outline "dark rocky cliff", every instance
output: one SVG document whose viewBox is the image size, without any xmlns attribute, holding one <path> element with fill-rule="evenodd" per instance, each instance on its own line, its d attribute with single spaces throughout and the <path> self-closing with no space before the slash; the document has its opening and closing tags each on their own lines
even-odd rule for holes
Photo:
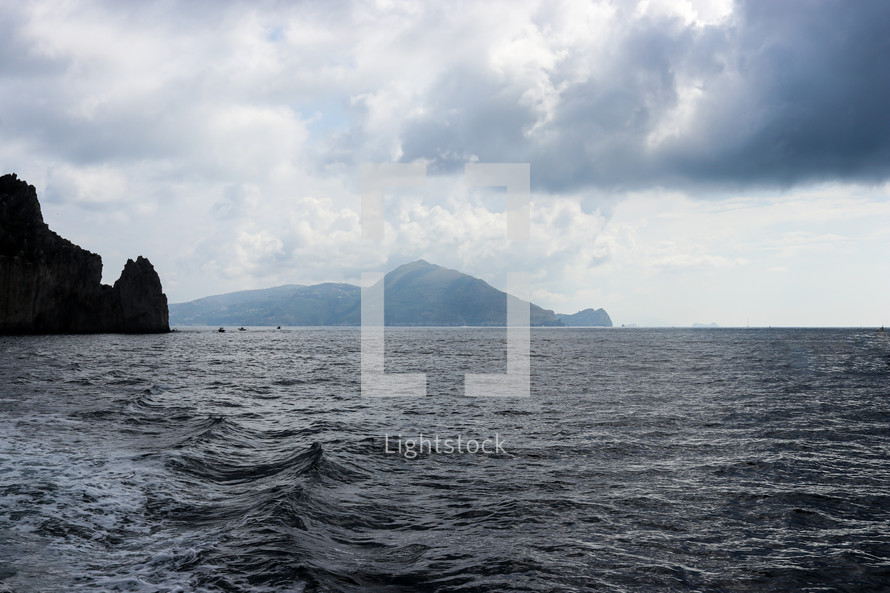
<svg viewBox="0 0 890 593">
<path fill-rule="evenodd" d="M 83 249 L 51 231 L 43 220 L 35 188 L 13 175 L 0 176 L 0 333 L 96 333 L 100 332 L 149 333 L 169 331 L 167 300 L 156 272 L 148 260 L 140 256 L 135 261 L 128 260 L 121 275 L 113 287 L 101 284 L 102 264 L 100 256 Z"/>
</svg>

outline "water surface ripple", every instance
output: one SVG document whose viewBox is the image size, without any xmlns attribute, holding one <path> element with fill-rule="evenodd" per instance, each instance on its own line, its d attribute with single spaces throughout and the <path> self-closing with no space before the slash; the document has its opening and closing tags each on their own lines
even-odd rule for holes
<svg viewBox="0 0 890 593">
<path fill-rule="evenodd" d="M 305 592 L 838 591 L 888 591 L 890 567 L 890 338 L 867 330 L 647 330 L 543 329 L 532 331 L 532 397 L 527 399 L 464 398 L 462 374 L 506 371 L 504 329 L 387 329 L 387 372 L 428 372 L 429 398 L 370 399 L 360 397 L 360 343 L 357 329 L 311 328 L 238 332 L 187 331 L 151 336 L 0 337 L 0 593 L 50 591 Z M 387 453 L 385 438 L 419 436 L 503 439 L 505 454 L 420 454 L 414 459 Z"/>
</svg>

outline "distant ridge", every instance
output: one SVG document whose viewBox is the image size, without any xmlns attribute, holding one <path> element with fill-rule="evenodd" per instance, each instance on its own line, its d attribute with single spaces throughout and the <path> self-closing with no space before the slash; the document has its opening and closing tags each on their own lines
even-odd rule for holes
<svg viewBox="0 0 890 593">
<path fill-rule="evenodd" d="M 242 291 L 207 297 L 185 303 L 169 305 L 172 325 L 268 325 L 313 326 L 336 325 L 360 325 L 360 287 L 348 284 L 326 283 L 312 286 L 298 285 L 287 285 L 266 289 Z"/>
<path fill-rule="evenodd" d="M 185 303 L 169 305 L 171 325 L 336 326 L 356 326 L 361 324 L 361 287 L 348 284 L 325 283 L 311 286 L 287 285 L 266 289 L 242 291 L 207 297 Z M 385 324 L 391 326 L 503 326 L 506 318 L 507 294 L 493 287 L 483 280 L 454 270 L 419 260 L 398 267 L 384 276 L 385 304 Z M 530 308 L 530 325 L 538 326 L 586 325 L 586 323 L 565 323 L 559 315 L 531 303 Z M 611 321 L 603 309 L 595 311 L 599 325 L 611 326 Z"/>
</svg>

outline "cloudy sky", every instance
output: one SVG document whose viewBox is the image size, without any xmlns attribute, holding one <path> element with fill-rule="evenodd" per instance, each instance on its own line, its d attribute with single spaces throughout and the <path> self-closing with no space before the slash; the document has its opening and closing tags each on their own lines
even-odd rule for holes
<svg viewBox="0 0 890 593">
<path fill-rule="evenodd" d="M 106 282 L 113 282 L 128 257 L 144 254 L 155 264 L 171 303 L 241 289 L 332 281 L 358 282 L 362 271 L 383 271 L 419 258 L 470 273 L 504 288 L 506 270 L 531 271 L 534 302 L 562 313 L 604 306 L 617 324 L 688 325 L 697 322 L 731 325 L 877 326 L 890 320 L 890 2 L 677 0 L 528 2 L 108 2 L 0 0 L 0 166 L 36 186 L 49 227 L 104 258 Z M 429 171 L 425 187 L 392 191 L 386 202 L 386 239 L 381 243 L 362 241 L 360 229 L 360 168 L 364 162 L 423 162 Z M 507 242 L 504 191 L 467 188 L 462 178 L 465 163 L 530 163 L 532 191 L 530 241 Z"/>
</svg>

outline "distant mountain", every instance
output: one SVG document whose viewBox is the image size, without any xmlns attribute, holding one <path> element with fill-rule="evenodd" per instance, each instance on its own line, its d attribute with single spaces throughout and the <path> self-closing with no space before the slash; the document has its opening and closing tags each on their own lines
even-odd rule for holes
<svg viewBox="0 0 890 593">
<path fill-rule="evenodd" d="M 296 285 L 287 285 L 266 289 L 243 291 L 202 298 L 191 302 L 169 305 L 172 325 L 236 325 L 271 326 L 284 325 L 295 326 L 360 325 L 360 288 L 349 284 L 326 283 L 312 286 Z"/>
<path fill-rule="evenodd" d="M 290 285 L 261 290 L 243 291 L 208 297 L 185 303 L 169 305 L 171 325 L 191 325 L 320 326 L 331 325 L 356 326 L 361 324 L 361 288 L 352 285 L 327 283 L 312 286 Z M 399 267 L 385 275 L 385 324 L 391 326 L 494 326 L 505 325 L 507 294 L 480 279 L 449 269 L 419 260 Z M 534 326 L 564 326 L 555 312 L 530 304 L 530 324 Z M 607 324 L 611 325 L 608 315 L 600 308 Z"/>
<path fill-rule="evenodd" d="M 588 308 L 573 314 L 558 314 L 557 317 L 565 326 L 582 327 L 612 327 L 612 322 L 607 312 L 603 308 L 597 309 Z"/>
<path fill-rule="evenodd" d="M 496 326 L 505 324 L 506 316 L 507 294 L 491 286 L 483 280 L 449 269 L 420 260 L 402 266 L 385 275 L 385 325 L 406 326 Z M 530 324 L 536 326 L 560 326 L 555 312 L 530 304 Z"/>
</svg>

